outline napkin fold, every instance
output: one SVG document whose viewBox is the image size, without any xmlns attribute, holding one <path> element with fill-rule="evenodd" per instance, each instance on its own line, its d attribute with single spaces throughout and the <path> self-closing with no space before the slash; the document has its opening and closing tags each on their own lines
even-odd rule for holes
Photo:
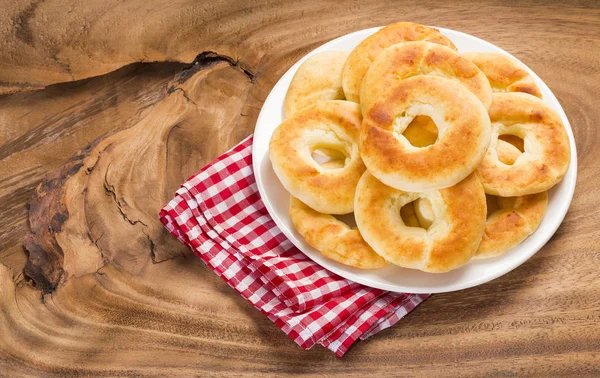
<svg viewBox="0 0 600 378">
<path fill-rule="evenodd" d="M 363 340 L 396 323 L 429 295 L 423 295 L 389 292 L 364 286 L 343 278 L 325 269 L 307 257 L 286 238 L 269 215 L 259 195 L 252 168 L 252 135 L 219 157 L 185 182 L 159 214 L 161 221 L 171 234 L 190 247 L 200 259 L 235 290 L 270 319 L 302 348 L 307 349 L 319 343 L 341 358 L 356 340 Z"/>
</svg>

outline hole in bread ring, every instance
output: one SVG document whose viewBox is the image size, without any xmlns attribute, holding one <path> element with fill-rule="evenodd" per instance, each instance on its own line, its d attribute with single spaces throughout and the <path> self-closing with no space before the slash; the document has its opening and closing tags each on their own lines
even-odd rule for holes
<svg viewBox="0 0 600 378">
<path fill-rule="evenodd" d="M 523 68 L 519 62 L 506 55 L 497 53 L 470 52 L 461 54 L 476 65 L 477 65 L 487 78 L 491 86 L 493 92 L 518 92 L 530 94 L 541 99 L 543 95 L 535 83 L 532 76 Z"/>
<path fill-rule="evenodd" d="M 435 220 L 435 215 L 430 200 L 425 197 L 420 197 L 415 200 L 402 206 L 400 210 L 400 214 L 403 221 L 406 226 L 411 227 L 420 228 L 428 230 Z"/>
<path fill-rule="evenodd" d="M 414 23 L 406 22 L 398 22 L 385 27 L 363 40 L 357 47 L 353 49 L 345 63 L 342 73 L 342 84 L 346 100 L 359 102 L 361 84 L 365 75 L 369 69 L 372 63 L 385 48 L 398 43 L 410 41 L 421 41 L 421 40 L 443 45 L 455 50 L 454 44 L 437 29 Z"/>
<path fill-rule="evenodd" d="M 346 101 L 325 101 L 306 108 L 296 113 L 278 126 L 271 137 L 269 155 L 275 173 L 287 191 L 315 210 L 327 214 L 345 214 L 353 211 L 354 190 L 361 175 L 366 169 L 358 151 L 358 139 L 361 116 L 358 104 Z M 323 166 L 313 159 L 312 154 L 318 150 L 323 151 L 329 149 L 345 156 L 343 166 Z"/>
<path fill-rule="evenodd" d="M 547 207 L 548 199 L 547 192 L 538 193 L 519 197 L 499 197 L 491 195 L 486 195 L 488 205 L 489 213 L 485 228 L 484 235 L 474 258 L 479 259 L 494 257 L 505 253 L 516 246 L 535 231 L 540 224 Z"/>
<path fill-rule="evenodd" d="M 489 144 L 491 131 L 487 111 L 480 101 L 467 89 L 451 80 L 435 76 L 421 75 L 400 81 L 389 93 L 364 114 L 359 145 L 363 161 L 371 173 L 385 184 L 404 191 L 417 192 L 448 187 L 457 183 L 474 171 L 484 156 Z M 414 118 L 421 115 L 426 115 L 434 121 L 438 130 L 437 140 L 434 144 L 421 148 L 413 147 L 402 134 Z"/>
<path fill-rule="evenodd" d="M 414 202 L 414 206 L 416 215 L 418 219 L 420 226 L 426 230 L 428 230 L 435 221 L 435 213 L 433 209 L 431 201 L 427 198 L 421 197 Z"/>
<path fill-rule="evenodd" d="M 292 196 L 290 202 L 290 217 L 296 230 L 306 241 L 309 245 L 318 250 L 325 256 L 342 264 L 362 269 L 374 269 L 383 267 L 388 265 L 384 258 L 375 253 L 371 247 L 364 240 L 357 228 L 352 228 L 332 215 L 319 213 Z"/>
<path fill-rule="evenodd" d="M 524 150 L 524 143 L 523 139 L 518 137 L 519 136 L 508 134 L 501 134 L 503 135 L 499 135 L 499 139 L 510 144 L 515 147 L 522 153 Z"/>
<path fill-rule="evenodd" d="M 328 145 L 330 146 L 317 148 L 311 153 L 311 157 L 324 169 L 339 169 L 344 167 L 349 156 L 343 145 L 334 146 Z"/>
<path fill-rule="evenodd" d="M 487 110 L 491 103 L 492 90 L 487 78 L 475 64 L 451 49 L 441 45 L 422 41 L 401 43 L 391 46 L 382 51 L 370 67 L 363 80 L 361 87 L 360 101 L 363 114 L 369 109 L 392 88 L 400 81 L 410 77 L 421 75 L 434 75 L 452 80 L 462 85 L 474 94 L 483 104 Z"/>
<path fill-rule="evenodd" d="M 485 195 L 480 182 L 476 175 L 472 174 L 456 185 L 449 188 L 419 193 L 405 192 L 387 186 L 379 181 L 367 171 L 363 175 L 357 186 L 355 202 L 355 216 L 358 227 L 365 241 L 380 255 L 390 262 L 403 267 L 417 269 L 429 272 L 444 272 L 457 268 L 467 262 L 475 253 L 483 235 L 486 216 L 486 208 Z M 427 230 L 405 224 L 400 214 L 400 209 L 405 205 L 418 199 L 426 199 L 431 206 L 432 215 L 432 223 Z"/>
<path fill-rule="evenodd" d="M 418 115 L 411 121 L 402 134 L 413 147 L 426 147 L 436 142 L 439 134 L 438 129 L 434 122 L 430 117 L 422 115 Z"/>
<path fill-rule="evenodd" d="M 570 149 L 568 137 L 559 116 L 542 101 L 535 97 L 521 93 L 498 93 L 493 95 L 493 101 L 489 113 L 492 124 L 492 139 L 486 155 L 477 169 L 486 193 L 506 197 L 522 196 L 546 191 L 559 182 L 567 171 L 570 160 Z M 512 134 L 524 140 L 524 150 L 511 166 L 506 164 L 498 158 L 498 150 L 499 136 L 505 134 Z"/>
<path fill-rule="evenodd" d="M 524 142 L 521 138 L 508 134 L 500 135 L 498 139 L 496 148 L 499 161 L 507 165 L 513 165 L 515 162 L 524 151 Z M 507 140 L 512 141 L 507 143 Z"/>
</svg>

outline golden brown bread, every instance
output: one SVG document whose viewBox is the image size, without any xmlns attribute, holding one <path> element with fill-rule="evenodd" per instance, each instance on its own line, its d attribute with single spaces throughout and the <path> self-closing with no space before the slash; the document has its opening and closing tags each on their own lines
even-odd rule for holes
<svg viewBox="0 0 600 378">
<path fill-rule="evenodd" d="M 536 230 L 540 223 L 547 208 L 548 198 L 547 192 L 543 192 L 519 197 L 500 197 L 486 194 L 488 213 L 483 239 L 474 258 L 481 259 L 502 255 L 519 244 Z M 515 146 L 521 147 L 523 141 L 519 138 L 512 138 L 498 139 L 497 150 L 499 160 L 505 164 L 512 165 L 523 152 Z"/>
<path fill-rule="evenodd" d="M 357 187 L 355 202 L 355 216 L 358 227 L 365 241 L 380 255 L 390 262 L 403 267 L 422 270 L 428 272 L 445 272 L 459 267 L 473 257 L 482 238 L 485 225 L 486 213 L 485 195 L 480 182 L 476 175 L 472 174 L 456 185 L 449 188 L 421 193 L 404 192 L 387 186 L 379 181 L 367 171 L 361 178 Z M 420 198 L 428 199 L 435 216 L 433 222 L 427 230 L 405 225 L 400 215 L 401 207 Z"/>
<path fill-rule="evenodd" d="M 469 89 L 483 104 L 487 110 L 491 103 L 492 90 L 487 78 L 475 64 L 448 47 L 439 44 L 421 41 L 396 44 L 384 49 L 371 65 L 364 78 L 361 85 L 360 102 L 363 114 L 385 95 L 387 91 L 395 87 L 396 83 L 409 77 L 420 75 L 435 75 L 454 80 Z"/>
<path fill-rule="evenodd" d="M 371 247 L 365 242 L 358 230 L 351 228 L 331 215 L 320 213 L 312 209 L 298 199 L 290 197 L 290 216 L 295 228 L 310 246 L 320 251 L 323 255 L 340 263 L 360 269 L 374 269 L 383 267 L 388 265 L 384 258 L 375 253 Z"/>
<path fill-rule="evenodd" d="M 440 33 L 437 29 L 414 23 L 406 22 L 399 22 L 387 26 L 381 29 L 361 42 L 350 54 L 344 66 L 342 74 L 342 80 L 343 88 L 346 99 L 350 101 L 359 102 L 360 98 L 360 89 L 361 83 L 371 64 L 384 49 L 392 45 L 402 42 L 423 40 L 444 45 L 456 50 L 456 48 L 451 41 Z"/>
<path fill-rule="evenodd" d="M 302 64 L 296 72 L 291 82 L 284 101 L 284 117 L 288 118 L 298 111 L 308 106 L 320 101 L 333 100 L 344 100 L 344 95 L 341 80 L 341 73 L 345 62 L 349 54 L 349 51 L 328 51 L 313 55 Z"/>
<path fill-rule="evenodd" d="M 518 92 L 527 93 L 542 99 L 541 92 L 535 83 L 532 76 L 523 68 L 519 62 L 503 54 L 495 53 L 470 52 L 461 54 L 476 64 L 487 77 L 494 92 Z"/>
<path fill-rule="evenodd" d="M 474 258 L 479 259 L 494 257 L 505 253 L 516 246 L 535 231 L 539 225 L 547 208 L 548 198 L 547 192 L 533 194 L 519 197 L 498 197 L 488 195 L 490 206 L 496 205 L 492 202 L 496 200 L 498 209 L 491 213 L 486 222 L 483 238 Z"/>
<path fill-rule="evenodd" d="M 355 188 L 365 168 L 358 151 L 358 141 L 361 116 L 358 104 L 346 101 L 324 101 L 308 107 L 298 112 L 278 126 L 271 137 L 269 155 L 274 171 L 288 192 L 317 211 L 327 214 L 344 214 L 352 212 Z M 319 165 L 312 157 L 313 152 L 322 148 L 336 151 L 346 157 L 342 168 Z"/>
<path fill-rule="evenodd" d="M 384 267 L 389 261 L 400 266 L 431 272 L 445 272 L 460 267 L 471 258 L 484 258 L 501 255 L 521 242 L 538 228 L 547 206 L 547 190 L 564 176 L 570 161 L 569 140 L 559 117 L 547 106 L 532 96 L 542 97 L 533 79 L 518 62 L 501 54 L 481 53 L 457 54 L 455 46 L 435 29 L 412 23 L 397 23 L 386 27 L 363 41 L 351 52 L 328 52 L 314 55 L 300 67 L 293 79 L 284 102 L 285 121 L 274 131 L 270 146 L 270 157 L 277 175 L 291 195 L 290 216 L 295 227 L 308 243 L 326 256 L 343 264 L 364 269 Z M 353 229 L 331 215 L 348 213 L 354 210 L 359 230 Z M 486 194 L 492 206 L 486 223 Z M 327 101 L 345 98 L 350 101 Z"/>
<path fill-rule="evenodd" d="M 493 99 L 489 114 L 492 125 L 492 139 L 486 155 L 477 170 L 487 193 L 504 197 L 522 196 L 546 191 L 559 182 L 567 171 L 570 160 L 570 149 L 568 136 L 559 116 L 547 105 L 541 100 L 533 96 L 521 93 L 494 93 Z M 524 151 L 512 165 L 503 164 L 498 158 L 497 149 L 498 137 L 505 134 L 515 135 L 524 140 Z"/>
<path fill-rule="evenodd" d="M 384 97 L 365 113 L 361 127 L 359 146 L 363 161 L 371 173 L 385 184 L 404 191 L 418 192 L 452 186 L 467 177 L 478 165 L 485 154 L 490 140 L 491 129 L 487 111 L 478 98 L 461 85 L 449 79 L 428 75 L 419 75 L 401 81 Z M 414 118 L 419 115 L 428 115 L 438 127 L 439 133 L 436 143 L 423 148 L 413 147 L 402 134 Z"/>
</svg>

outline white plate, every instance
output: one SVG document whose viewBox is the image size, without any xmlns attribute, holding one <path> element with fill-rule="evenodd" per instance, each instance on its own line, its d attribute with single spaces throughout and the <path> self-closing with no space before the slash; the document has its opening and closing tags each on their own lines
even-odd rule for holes
<svg viewBox="0 0 600 378">
<path fill-rule="evenodd" d="M 571 154 L 571 162 L 564 179 L 549 192 L 549 201 L 547 210 L 537 231 L 518 246 L 502 256 L 490 259 L 470 261 L 462 267 L 447 273 L 435 274 L 393 266 L 375 270 L 362 270 L 346 266 L 324 257 L 321 253 L 309 246 L 294 228 L 288 214 L 289 194 L 280 183 L 273 170 L 268 155 L 269 142 L 273 131 L 282 121 L 284 99 L 292 78 L 300 65 L 313 54 L 326 51 L 343 50 L 352 50 L 357 44 L 381 28 L 373 28 L 352 33 L 333 40 L 312 51 L 292 66 L 273 88 L 266 100 L 260 113 L 254 134 L 253 157 L 253 167 L 260 194 L 271 216 L 282 231 L 296 246 L 317 263 L 343 277 L 368 286 L 398 292 L 423 293 L 436 293 L 460 290 L 482 284 L 501 276 L 519 266 L 541 249 L 556 231 L 568 210 L 575 188 L 577 165 L 576 147 L 571 127 L 562 107 L 548 87 L 531 69 L 527 68 L 542 92 L 544 101 L 557 111 L 563 122 L 570 140 Z M 509 53 L 488 42 L 464 33 L 442 28 L 437 28 L 456 45 L 460 52 L 476 51 L 483 52 L 496 52 L 511 56 Z"/>
</svg>

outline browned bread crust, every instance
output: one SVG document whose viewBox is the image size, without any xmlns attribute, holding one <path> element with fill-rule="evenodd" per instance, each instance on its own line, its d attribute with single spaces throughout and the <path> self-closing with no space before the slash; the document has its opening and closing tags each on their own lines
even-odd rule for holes
<svg viewBox="0 0 600 378">
<path fill-rule="evenodd" d="M 371 247 L 366 243 L 357 229 L 351 228 L 331 215 L 320 213 L 312 209 L 296 198 L 290 197 L 290 216 L 296 230 L 306 241 L 309 245 L 321 252 L 324 256 L 346 265 L 362 269 L 374 269 L 383 267 L 388 265 L 384 258 L 375 253 Z"/>
<path fill-rule="evenodd" d="M 421 193 L 405 192 L 386 186 L 366 171 L 357 187 L 355 203 L 355 216 L 359 230 L 367 243 L 380 255 L 393 264 L 408 268 L 418 269 L 428 272 L 445 272 L 460 267 L 473 257 L 483 236 L 486 216 L 486 199 L 481 183 L 474 173 L 456 185 L 449 188 Z M 426 198 L 430 203 L 435 216 L 432 225 L 427 229 L 406 226 L 400 215 L 400 209 L 405 205 L 420 198 Z"/>
<path fill-rule="evenodd" d="M 418 75 L 435 75 L 454 80 L 469 89 L 483 104 L 487 110 L 491 103 L 492 91 L 487 78 L 475 64 L 448 47 L 439 44 L 422 41 L 395 44 L 385 49 L 371 65 L 362 82 L 360 98 L 361 108 L 365 112 L 384 96 L 386 92 L 395 87 L 396 82 Z"/>
<path fill-rule="evenodd" d="M 449 187 L 464 179 L 477 167 L 484 156 L 489 145 L 491 132 L 488 114 L 480 100 L 463 86 L 449 79 L 427 75 L 419 75 L 401 81 L 383 98 L 364 114 L 361 130 L 359 147 L 364 162 L 372 174 L 387 185 L 401 190 L 416 192 Z M 424 148 L 413 147 L 402 134 L 413 118 L 423 114 L 431 117 L 439 129 L 437 142 Z"/>
<path fill-rule="evenodd" d="M 501 255 L 505 253 L 520 243 L 537 229 L 547 208 L 548 198 L 547 192 L 543 192 L 525 196 L 504 198 L 502 197 L 496 197 L 491 199 L 498 201 L 499 208 L 490 215 L 487 220 L 482 241 L 478 249 L 474 258 L 479 259 L 493 257 Z"/>
<path fill-rule="evenodd" d="M 278 126 L 271 137 L 269 155 L 274 171 L 287 191 L 315 210 L 327 214 L 345 214 L 353 211 L 354 195 L 357 183 L 365 169 L 358 150 L 358 142 L 361 114 L 358 104 L 346 101 L 325 101 L 308 107 L 296 113 Z M 340 168 L 330 169 L 319 164 L 310 156 L 318 148 L 328 148 L 338 150 L 346 156 L 345 165 Z"/>
<path fill-rule="evenodd" d="M 291 82 L 284 101 L 284 117 L 289 118 L 297 111 L 321 101 L 332 100 L 344 100 L 344 95 L 341 80 L 341 73 L 345 62 L 349 54 L 349 51 L 329 51 L 316 54 L 307 59 L 298 69 Z"/>
<path fill-rule="evenodd" d="M 399 22 L 387 26 L 362 41 L 350 54 L 344 66 L 342 74 L 342 84 L 346 99 L 350 101 L 359 102 L 361 83 L 371 64 L 384 49 L 392 45 L 402 42 L 423 40 L 444 45 L 456 50 L 456 48 L 451 41 L 440 33 L 437 29 L 414 23 L 406 22 Z"/>
<path fill-rule="evenodd" d="M 548 190 L 560 181 L 568 169 L 570 158 L 570 149 L 568 136 L 559 116 L 547 105 L 541 100 L 531 95 L 520 93 L 494 93 L 493 99 L 489 114 L 492 125 L 492 138 L 489 149 L 477 170 L 487 193 L 504 197 L 520 196 L 542 192 Z M 524 140 L 524 151 L 511 166 L 499 161 L 496 147 L 499 135 L 505 134 L 516 135 Z"/>
<path fill-rule="evenodd" d="M 519 62 L 503 54 L 495 53 L 469 52 L 462 55 L 476 64 L 487 77 L 494 92 L 518 92 L 527 93 L 542 99 L 541 92 L 535 83 L 532 76 L 523 68 Z"/>
</svg>

